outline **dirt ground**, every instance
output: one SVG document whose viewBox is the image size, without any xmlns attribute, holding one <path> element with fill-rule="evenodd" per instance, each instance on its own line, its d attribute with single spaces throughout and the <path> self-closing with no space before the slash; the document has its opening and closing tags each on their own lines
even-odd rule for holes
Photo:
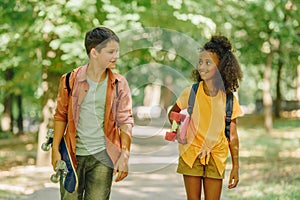
<svg viewBox="0 0 300 200">
<path fill-rule="evenodd" d="M 49 174 L 51 174 L 51 167 L 36 167 L 35 164 L 37 152 L 36 134 L 28 134 L 20 136 L 16 136 L 0 140 L 0 199 L 9 200 L 19 199 L 23 195 L 29 194 L 40 188 L 41 186 L 43 187 L 45 183 L 51 184 L 49 180 Z"/>
<path fill-rule="evenodd" d="M 36 156 L 37 152 L 37 143 L 35 139 L 36 135 L 34 134 L 26 134 L 18 137 L 16 136 L 9 138 L 0 140 L 0 171 L 3 171 L 8 170 L 13 167 L 20 166 L 34 165 L 35 163 Z"/>
</svg>

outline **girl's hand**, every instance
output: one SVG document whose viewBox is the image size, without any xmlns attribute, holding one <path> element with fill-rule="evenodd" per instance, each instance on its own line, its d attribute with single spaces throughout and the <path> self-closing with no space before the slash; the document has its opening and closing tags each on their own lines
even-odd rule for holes
<svg viewBox="0 0 300 200">
<path fill-rule="evenodd" d="M 228 188 L 230 189 L 234 188 L 238 185 L 239 179 L 239 173 L 238 169 L 239 171 L 238 167 L 233 167 L 230 174 L 229 183 Z"/>
<path fill-rule="evenodd" d="M 216 142 L 216 141 L 206 139 L 203 143 L 200 151 L 199 158 L 203 158 L 209 155 L 214 146 L 215 146 Z"/>
</svg>

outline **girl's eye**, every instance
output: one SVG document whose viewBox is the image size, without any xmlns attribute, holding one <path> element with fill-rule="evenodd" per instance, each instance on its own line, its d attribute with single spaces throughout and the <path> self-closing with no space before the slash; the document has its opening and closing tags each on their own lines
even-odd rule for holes
<svg viewBox="0 0 300 200">
<path fill-rule="evenodd" d="M 212 62 L 210 60 L 206 60 L 205 63 L 207 65 L 211 65 Z M 199 65 L 203 65 L 203 60 L 199 60 Z"/>
</svg>

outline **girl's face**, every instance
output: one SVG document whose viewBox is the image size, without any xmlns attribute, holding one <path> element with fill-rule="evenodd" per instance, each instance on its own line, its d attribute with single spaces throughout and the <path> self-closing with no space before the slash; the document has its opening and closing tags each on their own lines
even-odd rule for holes
<svg viewBox="0 0 300 200">
<path fill-rule="evenodd" d="M 115 68 L 116 61 L 118 60 L 119 56 L 119 43 L 113 40 L 107 43 L 105 47 L 104 47 L 98 52 L 96 49 L 96 57 L 98 64 L 100 68 L 111 68 L 111 69 Z"/>
<path fill-rule="evenodd" d="M 218 69 L 219 60 L 217 54 L 209 51 L 204 51 L 200 53 L 200 56 L 198 66 L 198 71 L 202 79 L 205 81 L 213 79 Z"/>
</svg>

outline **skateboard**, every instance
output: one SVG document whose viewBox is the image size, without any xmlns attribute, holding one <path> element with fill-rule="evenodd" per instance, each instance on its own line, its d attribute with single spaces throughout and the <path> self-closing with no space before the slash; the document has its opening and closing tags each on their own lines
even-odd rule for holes
<svg viewBox="0 0 300 200">
<path fill-rule="evenodd" d="M 189 119 L 190 119 L 189 116 L 187 116 L 183 114 L 175 112 L 171 112 L 170 116 L 171 122 L 172 120 L 171 130 L 166 132 L 165 139 L 169 141 L 173 141 L 177 140 L 178 142 L 182 144 L 186 144 L 187 142 L 186 137 L 186 133 L 188 125 Z"/>
<path fill-rule="evenodd" d="M 51 176 L 50 180 L 55 183 L 60 182 L 64 187 L 67 192 L 72 193 L 77 189 L 78 185 L 78 178 L 68 149 L 66 143 L 65 138 L 63 137 L 60 143 L 59 150 L 62 160 L 59 160 L 56 164 L 56 170 L 55 168 L 56 173 L 52 175 Z M 49 129 L 46 136 L 46 141 L 42 144 L 41 149 L 48 152 L 52 145 L 53 141 L 53 136 L 54 132 L 53 129 Z"/>
</svg>

